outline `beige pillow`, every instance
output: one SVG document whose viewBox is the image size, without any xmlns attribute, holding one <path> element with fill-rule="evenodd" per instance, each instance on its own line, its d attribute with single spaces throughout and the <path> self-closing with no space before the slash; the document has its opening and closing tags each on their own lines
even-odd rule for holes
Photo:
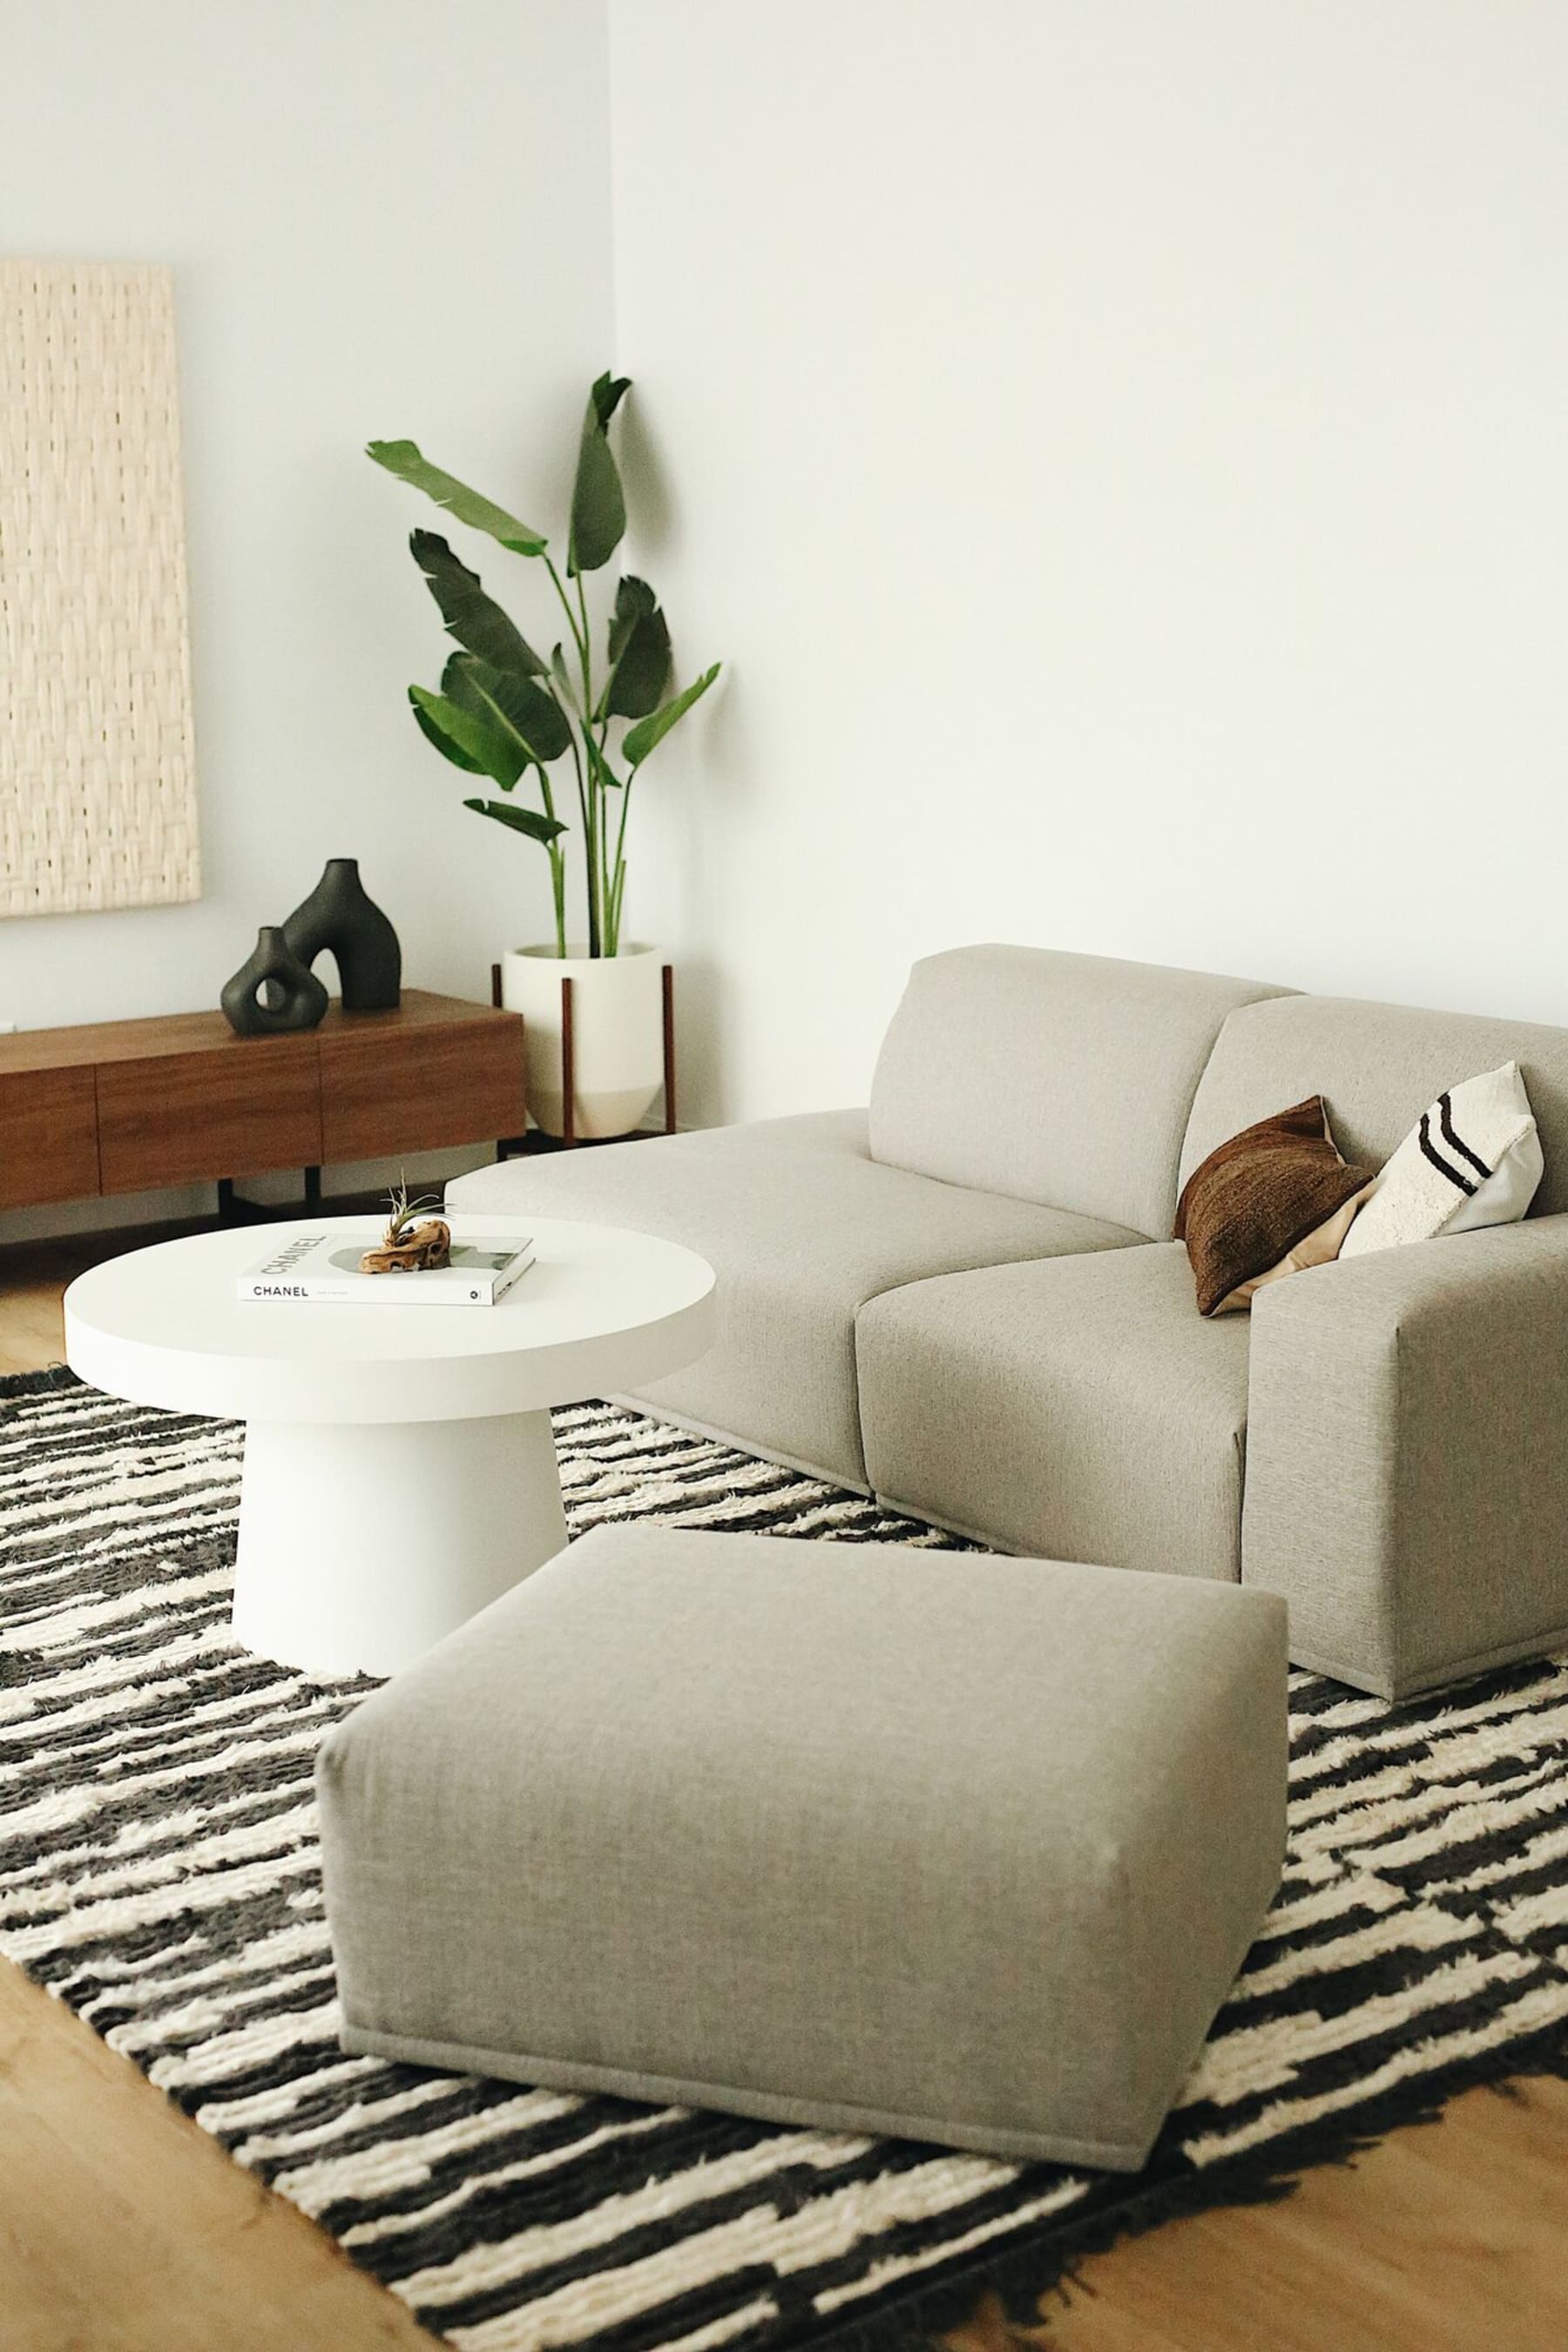
<svg viewBox="0 0 1568 2352">
<path fill-rule="evenodd" d="M 1426 1109 L 1385 1165 L 1342 1252 L 1346 1258 L 1411 1242 L 1518 1221 L 1525 1216 L 1543 1173 L 1543 1158 L 1536 1123 L 1519 1066 L 1512 1061 L 1446 1091 Z"/>
</svg>

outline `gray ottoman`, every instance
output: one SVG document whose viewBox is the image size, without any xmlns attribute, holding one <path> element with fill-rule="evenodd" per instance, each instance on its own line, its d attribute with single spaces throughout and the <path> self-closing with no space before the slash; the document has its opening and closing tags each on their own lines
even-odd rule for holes
<svg viewBox="0 0 1568 2352">
<path fill-rule="evenodd" d="M 644 1525 L 588 1535 L 363 1704 L 327 1740 L 318 1766 L 329 1907 L 348 2050 L 547 2084 L 1117 2168 L 1142 2163 L 1277 1888 L 1283 1848 L 1286 1773 L 1286 1609 L 1273 1595 L 1194 1580 L 964 1553 L 675 1531 Z"/>
</svg>

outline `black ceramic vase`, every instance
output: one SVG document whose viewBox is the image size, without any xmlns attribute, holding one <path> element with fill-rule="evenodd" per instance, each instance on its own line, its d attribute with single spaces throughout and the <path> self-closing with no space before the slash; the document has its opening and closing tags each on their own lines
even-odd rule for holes
<svg viewBox="0 0 1568 2352">
<path fill-rule="evenodd" d="M 226 982 L 220 996 L 222 1010 L 235 1031 L 242 1036 L 311 1029 L 322 1020 L 329 1003 L 327 989 L 289 949 L 281 928 L 268 925 L 258 931 L 256 948 L 244 965 Z"/>
<path fill-rule="evenodd" d="M 342 1006 L 348 1013 L 395 1009 L 400 1003 L 401 950 L 392 921 L 363 890 L 355 858 L 329 859 L 315 888 L 285 921 L 281 930 L 291 952 L 308 967 L 324 951 L 331 951 L 337 964 Z"/>
</svg>

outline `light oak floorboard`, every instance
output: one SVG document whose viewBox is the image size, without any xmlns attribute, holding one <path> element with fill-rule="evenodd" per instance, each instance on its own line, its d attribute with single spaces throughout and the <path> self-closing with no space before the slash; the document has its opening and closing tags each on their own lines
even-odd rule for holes
<svg viewBox="0 0 1568 2352">
<path fill-rule="evenodd" d="M 1538 2077 L 1504 2094 L 1479 2088 L 1451 2103 L 1439 2124 L 1400 2130 L 1346 2167 L 1322 2167 L 1306 2175 L 1294 2195 L 1276 2205 L 1231 2209 L 1178 2221 L 1089 2260 L 1064 2295 L 1045 2298 L 1040 2326 L 1009 2330 L 994 2295 L 985 2297 L 972 2322 L 945 2339 L 954 2352 L 1009 2352 L 1026 2344 L 1053 2352 L 1561 2352 L 1568 2343 L 1568 2084 Z"/>
<path fill-rule="evenodd" d="M 41 1369 L 63 1358 L 62 1281 L 28 1265 L 7 1280 L 0 1279 L 0 1375 L 19 1374 Z"/>
<path fill-rule="evenodd" d="M 325 2233 L 264 2188 L 68 2009 L 0 1961 L 0 2352 L 397 2352 L 434 2343 L 395 2297 L 352 2264 Z M 41 1370 L 63 1358 L 61 1295 L 73 1275 L 115 1251 L 195 1228 L 186 1224 L 0 1248 L 0 1373 Z"/>
<path fill-rule="evenodd" d="M 432 2341 L 395 2298 L 351 2265 L 329 2237 L 256 2181 L 84 2024 L 7 1964 L 0 1964 L 0 2345 L 5 2352 L 374 2352 L 430 2347 Z"/>
<path fill-rule="evenodd" d="M 1452 2102 L 1439 2125 L 1399 2131 L 1345 2168 L 1318 2168 L 1286 2201 L 1181 2220 L 1089 2260 L 1064 2296 L 1046 2296 L 1037 2326 L 1010 2328 L 994 2295 L 981 2294 L 973 2318 L 945 2340 L 957 2352 L 1562 2352 L 1568 2344 L 1568 2084 L 1538 2078 L 1505 2096 L 1483 2088 Z M 393 2297 L 353 2269 L 321 2231 L 261 2188 L 79 2020 L 0 1962 L 0 2352 L 371 2352 L 432 2343 Z M 0 1248 L 0 1371 L 37 1370 L 61 1359 L 60 1292 L 77 1270 L 164 1230 Z"/>
</svg>

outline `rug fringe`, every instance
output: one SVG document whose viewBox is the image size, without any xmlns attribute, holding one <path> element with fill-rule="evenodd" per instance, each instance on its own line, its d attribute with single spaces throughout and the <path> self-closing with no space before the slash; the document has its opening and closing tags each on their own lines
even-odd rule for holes
<svg viewBox="0 0 1568 2352">
<path fill-rule="evenodd" d="M 82 1385 L 77 1374 L 66 1364 L 58 1363 L 41 1370 L 18 1372 L 0 1376 L 0 1400 L 28 1396 Z"/>
<path fill-rule="evenodd" d="M 915 2345 L 938 2344 L 973 2317 L 982 2294 L 996 2294 L 1005 2327 L 1018 2336 L 1050 2325 L 1047 2297 L 1069 2305 L 1073 2291 L 1088 2294 L 1079 2274 L 1084 2264 L 1126 2240 L 1200 2213 L 1282 2202 L 1294 2194 L 1308 2173 L 1329 2167 L 1350 2167 L 1398 2129 L 1442 2123 L 1447 2106 L 1465 2091 L 1484 2086 L 1518 2101 L 1530 2076 L 1568 2081 L 1568 2032 L 1555 2025 L 1489 2053 L 1461 2061 L 1423 2081 L 1420 2097 L 1393 2090 L 1342 2116 L 1321 2119 L 1254 2151 L 1205 2168 L 1188 2168 L 1123 2195 L 1119 2176 L 1104 2176 L 1103 2204 L 1077 2213 L 1065 2227 L 1025 2235 L 1005 2250 L 962 2259 L 939 2279 L 888 2291 L 878 2313 L 853 2322 L 829 2321 L 784 2339 L 813 2352 L 910 2352 Z"/>
</svg>

